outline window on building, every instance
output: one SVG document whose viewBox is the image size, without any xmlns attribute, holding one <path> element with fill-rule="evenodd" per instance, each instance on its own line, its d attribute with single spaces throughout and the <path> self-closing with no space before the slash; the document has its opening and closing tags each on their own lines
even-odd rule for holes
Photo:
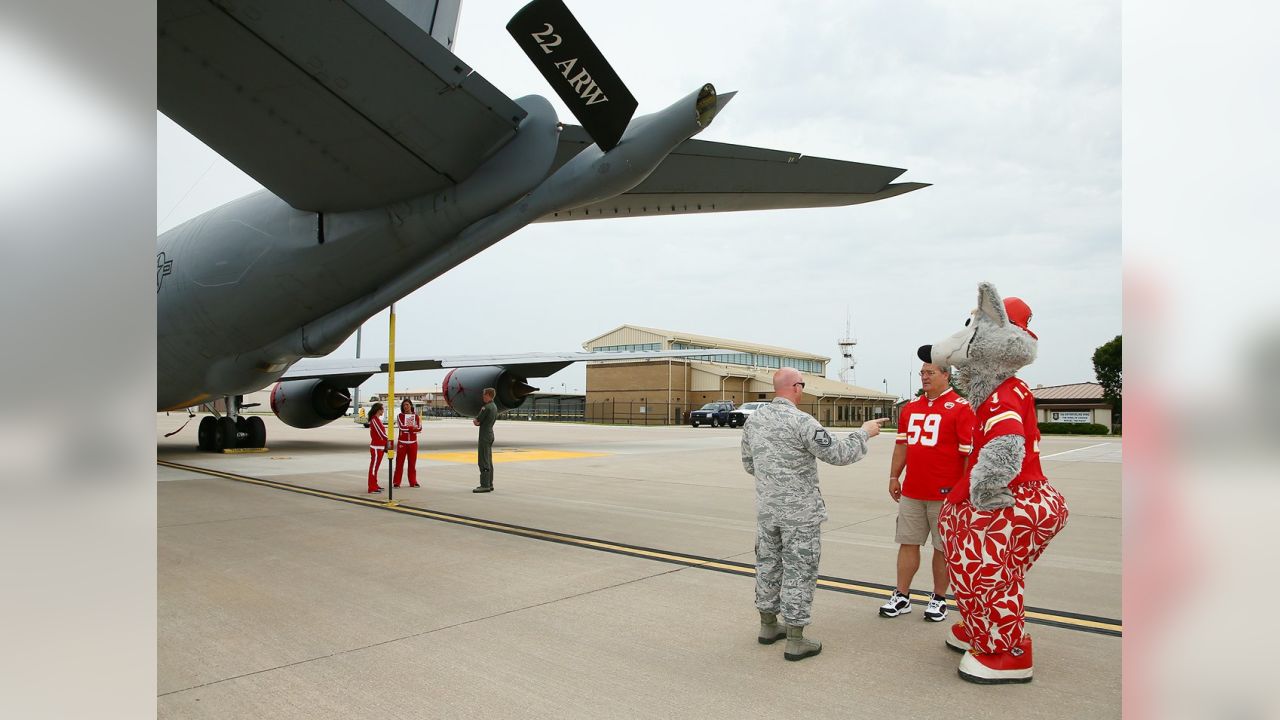
<svg viewBox="0 0 1280 720">
<path fill-rule="evenodd" d="M 600 346 L 592 349 L 592 352 L 628 352 L 651 351 L 659 351 L 663 348 L 661 343 L 646 343 L 644 344 L 632 344 L 620 345 Z"/>
</svg>

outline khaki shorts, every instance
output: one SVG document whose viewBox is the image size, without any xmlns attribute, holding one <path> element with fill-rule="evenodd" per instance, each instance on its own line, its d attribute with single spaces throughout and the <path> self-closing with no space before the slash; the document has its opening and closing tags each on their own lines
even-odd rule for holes
<svg viewBox="0 0 1280 720">
<path fill-rule="evenodd" d="M 940 551 L 944 550 L 938 527 L 938 516 L 943 501 L 924 501 L 902 496 L 899 501 L 899 510 L 896 523 L 895 542 L 901 545 L 923 545 L 927 537 L 932 536 L 932 544 L 935 550 Z"/>
</svg>

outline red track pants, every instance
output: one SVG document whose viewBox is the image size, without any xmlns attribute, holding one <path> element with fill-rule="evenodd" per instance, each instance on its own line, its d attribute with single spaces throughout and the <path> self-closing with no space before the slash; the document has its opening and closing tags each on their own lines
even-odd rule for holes
<svg viewBox="0 0 1280 720">
<path fill-rule="evenodd" d="M 406 460 L 408 463 L 408 480 L 410 486 L 417 486 L 416 469 L 416 460 L 418 449 L 417 441 L 410 443 L 398 442 L 395 461 L 394 478 L 394 487 L 400 487 Z"/>
<path fill-rule="evenodd" d="M 379 489 L 378 478 L 378 470 L 385 454 L 385 448 L 380 448 L 370 447 L 370 460 L 368 476 L 368 492 L 371 493 Z"/>
<path fill-rule="evenodd" d="M 1027 572 L 1066 523 L 1068 511 L 1065 501 L 1058 491 L 1045 482 L 1013 486 L 1014 506 L 987 512 L 976 510 L 967 499 L 959 504 L 944 503 L 939 516 L 939 526 L 946 550 L 950 581 L 962 619 L 969 632 L 972 648 L 983 653 L 1000 653 L 1018 645 L 1024 636 L 1024 579 Z"/>
</svg>

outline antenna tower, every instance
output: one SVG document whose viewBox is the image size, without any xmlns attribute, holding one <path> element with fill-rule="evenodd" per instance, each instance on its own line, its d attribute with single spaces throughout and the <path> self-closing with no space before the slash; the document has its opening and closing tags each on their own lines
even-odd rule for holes
<svg viewBox="0 0 1280 720">
<path fill-rule="evenodd" d="M 851 334 L 849 310 L 847 306 L 846 311 L 846 331 L 844 337 L 836 342 L 843 360 L 839 374 L 840 383 L 849 384 L 856 381 L 856 375 L 854 371 L 856 360 L 853 355 L 853 348 L 858 342 Z"/>
</svg>

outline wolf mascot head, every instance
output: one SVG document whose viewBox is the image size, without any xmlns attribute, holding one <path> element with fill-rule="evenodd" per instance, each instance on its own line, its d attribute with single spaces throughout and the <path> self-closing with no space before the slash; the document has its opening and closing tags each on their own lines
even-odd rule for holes
<svg viewBox="0 0 1280 720">
<path fill-rule="evenodd" d="M 994 389 L 1036 359 L 1037 337 L 1027 327 L 1032 314 L 1026 303 L 1013 297 L 1002 300 L 992 284 L 984 282 L 978 286 L 978 304 L 961 330 L 938 342 L 920 347 L 918 353 L 921 360 L 942 366 L 955 366 L 958 370 L 957 381 L 970 403 L 977 406 L 984 402 Z"/>
<path fill-rule="evenodd" d="M 963 329 L 936 343 L 920 347 L 918 353 L 921 360 L 942 366 L 955 366 L 958 370 L 957 381 L 971 405 L 978 407 L 985 403 L 995 389 L 1036 358 L 1037 338 L 1027 327 L 1032 313 L 1026 303 L 1017 298 L 1001 299 L 991 283 L 979 283 L 977 305 Z M 1015 500 L 1008 486 L 1022 466 L 1026 448 L 1024 435 L 1001 435 L 987 442 L 972 468 L 970 475 L 970 501 L 980 511 L 1012 506 Z"/>
</svg>

